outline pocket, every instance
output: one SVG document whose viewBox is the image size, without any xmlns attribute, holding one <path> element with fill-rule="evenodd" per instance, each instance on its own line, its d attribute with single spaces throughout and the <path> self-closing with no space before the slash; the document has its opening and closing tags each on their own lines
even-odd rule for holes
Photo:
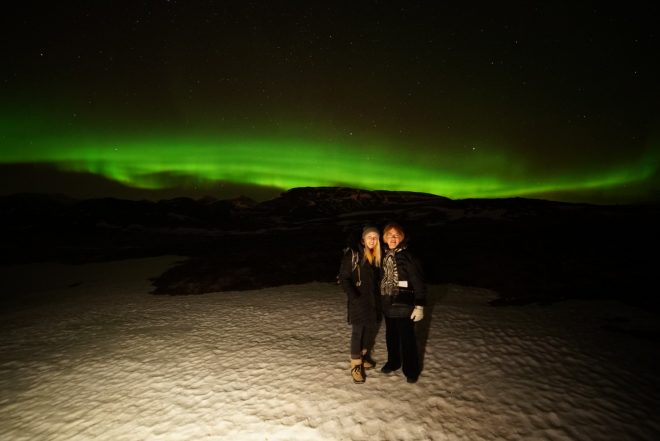
<svg viewBox="0 0 660 441">
<path fill-rule="evenodd" d="M 392 295 L 392 306 L 414 306 L 414 290 L 407 288 L 399 288 L 397 293 Z"/>
<path fill-rule="evenodd" d="M 395 318 L 409 318 L 412 313 L 414 306 L 410 305 L 398 304 L 392 304 L 385 308 L 383 312 L 386 317 Z"/>
</svg>

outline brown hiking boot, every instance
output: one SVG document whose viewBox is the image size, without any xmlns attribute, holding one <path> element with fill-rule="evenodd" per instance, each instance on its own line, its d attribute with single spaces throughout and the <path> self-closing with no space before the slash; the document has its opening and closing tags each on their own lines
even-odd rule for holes
<svg viewBox="0 0 660 441">
<path fill-rule="evenodd" d="M 369 370 L 367 369 L 372 369 L 376 366 L 376 362 L 371 358 L 370 354 L 367 353 L 362 356 L 362 362 L 364 369 Z"/>
<path fill-rule="evenodd" d="M 359 384 L 364 383 L 366 377 L 361 359 L 351 359 L 351 375 L 354 383 Z"/>
</svg>

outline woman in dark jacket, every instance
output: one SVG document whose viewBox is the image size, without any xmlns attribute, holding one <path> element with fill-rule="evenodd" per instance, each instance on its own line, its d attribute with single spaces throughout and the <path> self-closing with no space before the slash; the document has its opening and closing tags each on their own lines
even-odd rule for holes
<svg viewBox="0 0 660 441">
<path fill-rule="evenodd" d="M 423 278 L 421 265 L 413 255 L 407 250 L 404 229 L 398 224 L 390 223 L 384 227 L 383 236 L 386 246 L 382 266 L 382 278 L 380 284 L 380 291 L 386 328 L 386 343 L 388 354 L 388 361 L 380 371 L 384 373 L 390 373 L 402 367 L 408 382 L 415 383 L 419 376 L 420 370 L 414 324 L 423 318 L 423 309 L 426 298 L 426 288 Z"/>
<path fill-rule="evenodd" d="M 378 285 L 381 260 L 380 236 L 377 227 L 365 227 L 362 232 L 361 241 L 356 250 L 352 249 L 345 254 L 340 267 L 339 280 L 342 287 L 347 296 L 348 312 L 348 321 L 352 327 L 352 332 L 350 345 L 351 367 L 351 375 L 355 383 L 364 383 L 366 377 L 365 369 L 373 368 L 375 364 L 370 355 L 374 344 L 377 327 L 379 300 Z"/>
</svg>

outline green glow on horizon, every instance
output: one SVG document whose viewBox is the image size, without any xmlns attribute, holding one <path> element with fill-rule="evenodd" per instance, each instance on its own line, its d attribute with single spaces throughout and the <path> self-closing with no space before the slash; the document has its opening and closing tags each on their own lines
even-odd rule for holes
<svg viewBox="0 0 660 441">
<path fill-rule="evenodd" d="M 559 171 L 540 176 L 525 160 L 508 156 L 493 148 L 484 148 L 476 152 L 457 152 L 454 148 L 432 157 L 422 153 L 415 155 L 407 153 L 425 149 L 418 145 L 362 144 L 355 142 L 325 142 L 310 138 L 275 137 L 257 136 L 242 139 L 237 136 L 200 135 L 190 136 L 115 135 L 86 132 L 74 135 L 56 130 L 35 130 L 29 127 L 11 128 L 4 122 L 0 163 L 51 163 L 63 171 L 86 172 L 96 174 L 132 187 L 148 189 L 172 188 L 182 181 L 203 184 L 219 181 L 282 188 L 329 186 L 345 186 L 368 189 L 423 192 L 454 198 L 507 197 L 608 187 L 644 181 L 656 172 L 658 162 L 656 157 L 642 158 L 633 163 L 604 170 Z"/>
</svg>

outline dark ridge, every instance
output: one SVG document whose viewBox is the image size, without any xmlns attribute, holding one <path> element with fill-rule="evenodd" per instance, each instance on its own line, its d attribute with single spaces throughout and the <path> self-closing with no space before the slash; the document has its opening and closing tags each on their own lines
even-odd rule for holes
<svg viewBox="0 0 660 441">
<path fill-rule="evenodd" d="M 155 202 L 108 198 L 78 200 L 64 197 L 27 194 L 0 197 L 0 216 L 3 265 L 53 260 L 74 263 L 174 254 L 188 257 L 153 281 L 154 294 L 193 294 L 317 281 L 334 282 L 342 249 L 367 223 L 381 227 L 393 219 L 406 226 L 411 249 L 422 260 L 428 283 L 454 283 L 494 289 L 500 293 L 499 305 L 557 301 L 568 298 L 614 298 L 642 306 L 656 307 L 660 302 L 652 295 L 657 264 L 658 243 L 657 226 L 660 222 L 660 205 L 593 205 L 520 198 L 455 200 L 423 193 L 362 190 L 340 187 L 290 189 L 277 198 L 259 203 L 246 198 L 220 200 L 209 197 L 196 199 L 182 197 Z"/>
</svg>

